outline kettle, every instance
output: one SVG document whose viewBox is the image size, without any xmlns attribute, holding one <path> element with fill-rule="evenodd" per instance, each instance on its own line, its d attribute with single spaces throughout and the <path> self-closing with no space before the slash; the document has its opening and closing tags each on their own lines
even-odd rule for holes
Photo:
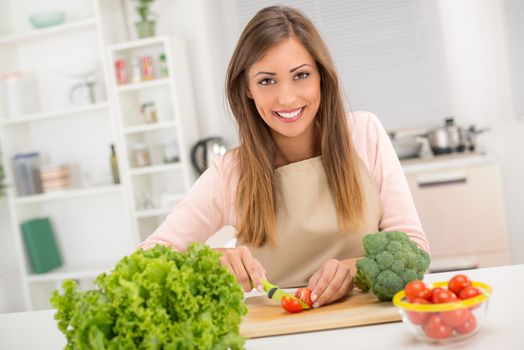
<svg viewBox="0 0 524 350">
<path fill-rule="evenodd" d="M 192 164 L 196 171 L 201 175 L 209 166 L 214 158 L 221 156 L 226 153 L 226 147 L 224 142 L 222 138 L 218 137 L 210 137 L 199 141 L 194 145 L 191 151 L 191 158 Z"/>
<path fill-rule="evenodd" d="M 445 118 L 445 125 L 434 129 L 430 131 L 426 135 L 429 141 L 433 154 L 438 155 L 460 151 L 464 151 L 465 148 L 461 139 L 461 135 L 463 134 L 462 128 L 456 125 L 453 117 Z"/>
</svg>

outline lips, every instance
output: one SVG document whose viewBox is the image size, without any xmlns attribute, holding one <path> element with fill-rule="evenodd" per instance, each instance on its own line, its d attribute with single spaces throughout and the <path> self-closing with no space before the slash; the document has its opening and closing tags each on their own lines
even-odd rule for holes
<svg viewBox="0 0 524 350">
<path fill-rule="evenodd" d="M 285 110 L 273 111 L 272 114 L 278 119 L 283 122 L 288 123 L 294 122 L 301 118 L 305 109 L 305 107 L 295 109 L 291 110 Z"/>
</svg>

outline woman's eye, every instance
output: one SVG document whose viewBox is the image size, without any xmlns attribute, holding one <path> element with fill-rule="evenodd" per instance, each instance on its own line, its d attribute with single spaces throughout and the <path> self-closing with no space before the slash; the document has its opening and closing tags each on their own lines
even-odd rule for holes
<svg viewBox="0 0 524 350">
<path fill-rule="evenodd" d="M 296 74 L 295 77 L 296 80 L 300 79 L 304 79 L 310 76 L 310 73 L 308 72 L 300 72 Z"/>
<path fill-rule="evenodd" d="M 258 83 L 261 85 L 266 85 L 273 84 L 274 82 L 274 80 L 269 78 L 265 78 L 261 80 Z"/>
</svg>

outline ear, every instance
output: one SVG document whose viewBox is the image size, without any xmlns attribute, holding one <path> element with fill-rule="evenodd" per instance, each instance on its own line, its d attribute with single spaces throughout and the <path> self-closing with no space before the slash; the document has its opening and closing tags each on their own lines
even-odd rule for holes
<svg viewBox="0 0 524 350">
<path fill-rule="evenodd" d="M 246 94 L 248 98 L 253 99 L 253 96 L 249 88 L 248 88 L 246 92 Z"/>
</svg>

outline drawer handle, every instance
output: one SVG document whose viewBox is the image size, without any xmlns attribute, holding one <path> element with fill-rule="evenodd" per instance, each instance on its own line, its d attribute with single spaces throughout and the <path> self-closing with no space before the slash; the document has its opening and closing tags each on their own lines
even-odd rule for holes
<svg viewBox="0 0 524 350">
<path fill-rule="evenodd" d="M 465 178 L 448 179 L 444 180 L 440 180 L 424 182 L 419 182 L 418 185 L 419 188 L 425 188 L 443 186 L 459 184 L 463 184 L 467 183 L 467 179 L 464 177 Z"/>
</svg>

